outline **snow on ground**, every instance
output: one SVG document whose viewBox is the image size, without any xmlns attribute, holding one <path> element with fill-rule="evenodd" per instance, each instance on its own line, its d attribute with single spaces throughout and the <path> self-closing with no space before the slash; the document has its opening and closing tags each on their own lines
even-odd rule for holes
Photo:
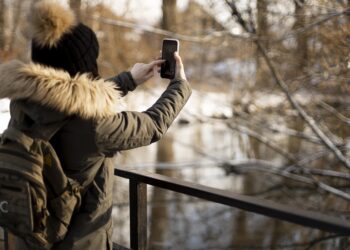
<svg viewBox="0 0 350 250">
<path fill-rule="evenodd" d="M 3 100 L 0 100 L 0 133 L 1 133 L 6 129 L 10 118 L 9 109 L 9 100 L 5 99 L 1 99 Z"/>
<path fill-rule="evenodd" d="M 232 116 L 232 110 L 229 106 L 230 102 L 228 95 L 224 93 L 198 92 L 200 91 L 193 90 L 193 94 L 183 110 L 180 114 L 179 118 L 184 118 L 188 120 L 192 120 L 196 116 L 208 116 L 206 117 L 224 115 L 228 117 Z M 132 110 L 141 111 L 145 110 L 151 106 L 161 95 L 165 88 L 158 88 L 151 91 L 153 92 L 141 91 L 136 91 L 128 95 L 128 97 L 124 99 L 126 105 L 121 109 L 126 110 Z M 0 100 L 0 133 L 6 129 L 8 122 L 10 118 L 9 109 L 9 100 Z"/>
<path fill-rule="evenodd" d="M 268 93 L 263 92 L 255 95 L 254 98 L 250 97 L 248 98 L 254 99 L 250 101 L 252 101 L 254 105 L 262 109 L 272 107 L 277 107 L 281 105 L 285 102 L 286 102 L 286 96 L 281 92 Z M 321 99 L 322 99 L 322 95 L 317 95 L 310 93 L 308 93 L 304 91 L 293 95 L 294 98 L 299 104 L 304 105 L 308 104 L 311 100 L 315 101 Z"/>
<path fill-rule="evenodd" d="M 221 93 L 199 91 L 193 90 L 192 95 L 181 114 L 180 112 L 179 119 L 184 118 L 191 121 L 196 117 L 204 116 L 205 117 L 221 116 L 230 117 L 232 116 L 232 108 L 230 105 L 232 102 L 232 96 L 225 92 Z M 127 97 L 122 99 L 126 104 L 122 105 L 122 110 L 128 110 L 143 111 L 149 108 L 161 95 L 165 88 L 158 88 L 146 91 L 134 91 L 133 93 L 129 93 Z M 253 97 L 251 95 L 240 97 L 235 97 L 240 99 L 239 103 L 243 103 L 241 104 L 252 102 L 256 107 L 260 108 L 277 107 L 286 101 L 286 97 L 281 93 L 274 93 L 262 92 L 258 94 L 256 92 Z M 0 134 L 7 126 L 10 118 L 9 111 L 9 100 L 5 99 L 0 101 Z M 310 99 L 314 99 L 317 98 L 307 93 L 299 93 L 294 96 L 298 102 L 305 105 Z"/>
<path fill-rule="evenodd" d="M 204 116 L 207 117 L 224 115 L 228 117 L 232 116 L 232 109 L 230 106 L 231 100 L 231 96 L 224 92 L 222 93 L 218 93 L 199 91 L 193 90 L 191 96 L 189 100 L 185 106 L 183 111 L 180 113 L 179 118 L 184 118 L 189 120 L 193 120 L 195 116 L 196 117 Z M 149 108 L 161 95 L 165 88 L 155 88 L 145 91 L 135 91 L 131 93 L 124 99 L 126 104 L 123 110 L 128 110 L 143 111 Z"/>
<path fill-rule="evenodd" d="M 10 101 L 7 99 L 0 99 L 0 113 L 10 112 L 9 111 L 9 105 Z"/>
</svg>

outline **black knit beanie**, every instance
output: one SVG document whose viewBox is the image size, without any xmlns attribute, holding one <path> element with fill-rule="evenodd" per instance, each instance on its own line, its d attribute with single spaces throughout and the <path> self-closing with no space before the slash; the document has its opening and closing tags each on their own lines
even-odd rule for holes
<svg viewBox="0 0 350 250">
<path fill-rule="evenodd" d="M 67 71 L 72 77 L 79 73 L 91 73 L 95 78 L 99 76 L 97 62 L 99 51 L 99 44 L 95 33 L 88 27 L 81 23 L 76 23 L 74 15 L 72 11 L 52 1 L 45 0 L 39 2 L 34 5 L 29 17 L 29 21 L 31 29 L 32 43 L 32 61 L 44 65 Z"/>
</svg>

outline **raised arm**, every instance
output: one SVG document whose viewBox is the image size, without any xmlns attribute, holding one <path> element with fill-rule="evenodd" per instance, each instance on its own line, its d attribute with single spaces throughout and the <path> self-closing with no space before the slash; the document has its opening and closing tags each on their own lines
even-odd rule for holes
<svg viewBox="0 0 350 250">
<path fill-rule="evenodd" d="M 168 129 L 188 100 L 191 94 L 191 89 L 189 84 L 186 79 L 183 69 L 181 59 L 178 55 L 177 62 L 179 69 L 177 69 L 177 78 L 171 81 L 168 87 L 154 105 L 144 112 L 121 112 L 111 117 L 102 119 L 96 122 L 96 132 L 97 130 L 96 142 L 100 150 L 107 155 L 112 155 L 118 151 L 125 150 L 148 145 L 160 139 Z"/>
</svg>

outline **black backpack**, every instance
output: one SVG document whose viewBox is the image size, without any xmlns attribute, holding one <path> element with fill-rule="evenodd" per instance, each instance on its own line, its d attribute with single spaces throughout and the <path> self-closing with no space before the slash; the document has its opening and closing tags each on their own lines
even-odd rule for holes
<svg viewBox="0 0 350 250">
<path fill-rule="evenodd" d="M 63 239 L 67 232 L 73 213 L 79 208 L 81 201 L 81 187 L 79 183 L 67 177 L 63 171 L 61 164 L 55 151 L 49 141 L 32 137 L 24 133 L 13 127 L 9 127 L 1 136 L 0 145 L 0 226 L 17 236 L 22 238 L 31 247 L 36 248 L 49 249 L 54 243 Z M 56 132 L 65 124 L 65 122 L 57 128 Z M 53 133 L 49 139 L 54 135 Z"/>
</svg>

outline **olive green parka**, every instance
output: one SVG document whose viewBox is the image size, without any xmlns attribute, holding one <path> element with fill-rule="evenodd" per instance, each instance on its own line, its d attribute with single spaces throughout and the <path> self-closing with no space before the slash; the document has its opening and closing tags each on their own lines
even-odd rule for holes
<svg viewBox="0 0 350 250">
<path fill-rule="evenodd" d="M 67 236 L 63 241 L 55 245 L 52 249 L 72 249 L 81 250 L 112 249 L 111 237 L 112 233 L 113 175 L 114 164 L 113 157 L 119 151 L 145 146 L 157 141 L 164 135 L 191 95 L 191 88 L 187 81 L 179 79 L 172 80 L 167 88 L 157 101 L 150 108 L 143 112 L 133 112 L 129 111 L 119 112 L 120 98 L 137 87 L 129 72 L 125 72 L 107 81 L 100 79 L 93 80 L 87 74 L 79 75 L 73 78 L 66 72 L 32 63 L 23 63 L 19 61 L 11 61 L 0 66 L 0 98 L 11 98 L 10 106 L 11 118 L 9 125 L 14 127 L 29 135 L 45 139 L 60 127 L 59 130 L 50 141 L 56 151 L 66 174 L 80 182 L 85 188 L 80 209 L 73 217 Z"/>
</svg>

